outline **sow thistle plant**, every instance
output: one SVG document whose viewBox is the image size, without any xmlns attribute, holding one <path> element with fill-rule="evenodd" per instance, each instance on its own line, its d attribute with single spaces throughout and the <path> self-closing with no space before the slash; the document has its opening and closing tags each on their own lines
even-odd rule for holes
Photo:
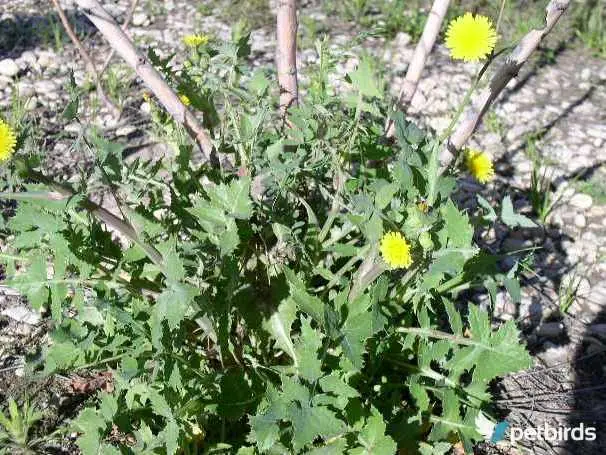
<svg viewBox="0 0 606 455">
<path fill-rule="evenodd" d="M 196 158 L 196 149 L 178 124 L 156 107 L 152 108 L 154 131 L 175 149 L 172 156 L 124 161 L 122 145 L 102 139 L 92 128 L 76 144 L 95 157 L 93 167 L 70 185 L 44 176 L 35 157 L 17 151 L 5 167 L 21 175 L 20 191 L 1 194 L 19 204 L 3 228 L 14 237 L 3 255 L 8 285 L 21 290 L 34 308 L 49 312 L 55 328 L 38 367 L 44 375 L 85 369 L 112 373 L 113 388 L 97 393 L 68 425 L 79 434 L 78 445 L 84 454 L 152 453 L 343 454 L 445 453 L 458 441 L 469 451 L 485 430 L 490 400 L 489 385 L 494 379 L 532 364 L 513 321 L 494 328 L 488 312 L 467 301 L 471 292 L 487 292 L 493 300 L 503 286 L 518 300 L 517 266 L 501 273 L 497 257 L 477 247 L 473 233 L 487 223 L 532 226 L 507 200 L 500 218 L 485 199 L 478 214 L 463 213 L 452 200 L 459 167 L 439 171 L 438 154 L 441 141 L 396 112 L 394 141 L 383 137 L 390 103 L 370 59 L 361 59 L 357 69 L 345 77 L 350 90 L 338 93 L 329 86 L 337 60 L 324 41 L 317 43 L 318 65 L 313 68 L 305 99 L 288 109 L 288 123 L 276 111 L 277 101 L 269 71 L 248 69 L 249 32 L 237 26 L 229 43 L 188 37 L 185 44 L 197 48 L 180 70 L 150 52 L 150 58 L 187 105 L 201 112 L 212 136 L 218 165 Z M 467 15 L 452 24 L 446 38 L 455 58 L 485 58 L 495 46 L 495 35 L 488 20 Z M 494 177 L 493 165 L 485 153 L 470 151 L 464 163 L 475 178 L 484 184 Z M 91 201 L 91 188 L 107 187 L 121 217 L 110 213 Z M 0 157 L 10 159 L 15 147 L 15 133 L 4 121 L 0 125 Z M 70 106 L 78 106 L 76 90 Z"/>
</svg>

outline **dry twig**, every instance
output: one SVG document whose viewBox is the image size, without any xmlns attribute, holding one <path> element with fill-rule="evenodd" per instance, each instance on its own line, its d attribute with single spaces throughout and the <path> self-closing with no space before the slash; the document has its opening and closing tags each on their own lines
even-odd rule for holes
<svg viewBox="0 0 606 455">
<path fill-rule="evenodd" d="M 111 15 L 101 6 L 97 0 L 76 0 L 77 4 L 83 9 L 84 13 L 106 39 L 112 48 L 118 53 L 143 81 L 176 122 L 184 126 L 190 135 L 198 144 L 206 160 L 213 158 L 213 146 L 210 138 L 197 118 L 185 107 L 171 87 L 167 84 L 160 73 L 148 62 L 146 58 L 137 51 L 132 41 L 115 21 Z"/>
<path fill-rule="evenodd" d="M 396 107 L 405 111 L 410 103 L 417 89 L 421 75 L 426 64 L 427 58 L 433 47 L 438 35 L 451 0 L 435 0 L 431 9 L 420 40 L 416 47 L 401 88 Z M 386 126 L 386 133 L 387 137 L 393 136 L 395 128 L 393 120 L 390 119 Z"/>
<path fill-rule="evenodd" d="M 505 62 L 494 75 L 489 85 L 476 96 L 462 117 L 454 131 L 450 136 L 440 155 L 440 161 L 442 168 L 448 167 L 458 152 L 473 134 L 487 110 L 512 78 L 516 76 L 523 65 L 537 48 L 542 40 L 552 29 L 569 6 L 570 0 L 551 0 L 546 9 L 546 23 L 544 28 L 531 30 L 520 42 L 507 58 Z"/>
<path fill-rule="evenodd" d="M 131 5 L 123 23 L 121 29 L 126 33 L 127 29 L 129 25 L 132 20 L 133 16 L 138 4 L 138 0 L 131 0 Z M 105 72 L 116 52 L 114 48 L 112 48 L 98 73 L 101 75 Z"/>
<path fill-rule="evenodd" d="M 297 13 L 296 0 L 279 0 L 277 16 L 277 54 L 276 58 L 278 79 L 280 90 L 280 110 L 283 117 L 285 116 L 287 111 L 290 106 L 298 104 L 298 88 L 296 58 Z"/>
</svg>

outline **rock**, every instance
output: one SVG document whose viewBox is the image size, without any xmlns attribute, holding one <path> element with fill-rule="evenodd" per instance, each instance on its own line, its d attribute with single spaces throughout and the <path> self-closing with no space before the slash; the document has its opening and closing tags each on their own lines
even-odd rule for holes
<svg viewBox="0 0 606 455">
<path fill-rule="evenodd" d="M 0 314 L 1 314 L 19 322 L 31 325 L 37 324 L 41 321 L 41 317 L 39 313 L 28 308 L 22 305 L 16 305 L 14 306 L 8 307 L 1 311 Z"/>
<path fill-rule="evenodd" d="M 55 53 L 48 51 L 40 51 L 38 55 L 38 64 L 42 69 L 49 68 L 55 66 L 57 61 L 57 57 Z"/>
<path fill-rule="evenodd" d="M 574 223 L 576 227 L 582 228 L 586 227 L 586 219 L 584 215 L 582 214 L 576 214 L 574 218 Z"/>
<path fill-rule="evenodd" d="M 19 96 L 27 98 L 33 96 L 35 92 L 33 85 L 29 83 L 24 81 L 19 81 L 15 86 L 16 89 Z"/>
<path fill-rule="evenodd" d="M 541 323 L 536 329 L 536 334 L 543 337 L 552 338 L 556 338 L 564 333 L 564 325 L 560 322 L 549 322 L 545 323 Z"/>
<path fill-rule="evenodd" d="M 0 61 L 0 74 L 9 77 L 13 77 L 17 75 L 20 71 L 19 67 L 13 59 L 5 59 Z"/>
<path fill-rule="evenodd" d="M 81 132 L 82 128 L 82 127 L 79 122 L 74 122 L 69 124 L 64 127 L 64 131 L 67 132 L 78 134 Z"/>
<path fill-rule="evenodd" d="M 571 350 L 569 345 L 559 346 L 551 342 L 545 342 L 543 346 L 547 349 L 543 352 L 537 355 L 547 366 L 552 366 L 558 364 L 564 363 L 570 361 L 574 355 L 574 350 Z"/>
<path fill-rule="evenodd" d="M 151 22 L 149 18 L 146 13 L 142 12 L 138 12 L 133 15 L 132 22 L 133 25 L 138 27 L 143 26 L 149 25 Z"/>
<path fill-rule="evenodd" d="M 39 80 L 41 81 L 36 81 L 34 84 L 34 89 L 37 94 L 47 96 L 55 91 L 57 88 L 56 84 L 52 81 L 48 80 Z"/>
<path fill-rule="evenodd" d="M 4 76 L 0 75 L 0 91 L 5 89 L 7 87 L 12 83 L 12 79 L 6 76 Z"/>
<path fill-rule="evenodd" d="M 27 51 L 23 52 L 20 58 L 20 59 L 26 66 L 30 67 L 36 64 L 37 60 L 36 54 L 32 51 Z"/>
<path fill-rule="evenodd" d="M 29 111 L 31 111 L 35 109 L 38 105 L 38 98 L 35 96 L 31 96 L 25 103 L 24 108 Z"/>
<path fill-rule="evenodd" d="M 119 137 L 124 137 L 128 136 L 133 133 L 137 130 L 134 126 L 130 125 L 126 125 L 116 130 L 116 135 Z"/>
<path fill-rule="evenodd" d="M 590 325 L 587 329 L 588 333 L 602 338 L 606 339 L 606 323 L 597 323 L 599 324 L 594 324 Z"/>
<path fill-rule="evenodd" d="M 579 209 L 587 209 L 591 207 L 593 203 L 592 197 L 586 194 L 582 193 L 576 193 L 569 201 L 571 205 Z"/>
</svg>

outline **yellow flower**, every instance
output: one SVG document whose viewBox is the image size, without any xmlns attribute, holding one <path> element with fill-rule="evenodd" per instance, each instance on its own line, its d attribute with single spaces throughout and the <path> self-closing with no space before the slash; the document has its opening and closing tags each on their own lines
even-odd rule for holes
<svg viewBox="0 0 606 455">
<path fill-rule="evenodd" d="M 4 120 L 0 119 L 0 162 L 4 161 L 9 160 L 14 152 L 16 145 L 16 136 L 14 131 Z"/>
<path fill-rule="evenodd" d="M 186 95 L 182 94 L 178 96 L 181 101 L 185 106 L 189 106 L 191 105 L 191 101 L 190 100 Z"/>
<path fill-rule="evenodd" d="M 446 47 L 450 49 L 451 57 L 455 59 L 461 59 L 467 61 L 477 61 L 488 56 L 495 46 L 497 38 L 496 32 L 490 19 L 484 16 L 478 15 L 474 16 L 470 13 L 466 13 L 465 15 L 452 20 L 449 25 L 446 34 Z"/>
<path fill-rule="evenodd" d="M 206 35 L 202 34 L 194 34 L 190 35 L 186 35 L 183 39 L 183 43 L 187 46 L 190 47 L 195 48 L 201 45 L 208 43 L 209 39 L 210 38 Z"/>
<path fill-rule="evenodd" d="M 380 251 L 386 263 L 392 268 L 408 268 L 412 263 L 412 258 L 410 252 L 410 245 L 402 235 L 400 232 L 389 232 L 382 237 L 380 244 Z"/>
<path fill-rule="evenodd" d="M 469 171 L 473 176 L 477 180 L 481 183 L 486 183 L 491 180 L 492 180 L 495 174 L 492 162 L 488 154 L 477 150 L 468 150 L 466 153 L 466 165 Z"/>
</svg>

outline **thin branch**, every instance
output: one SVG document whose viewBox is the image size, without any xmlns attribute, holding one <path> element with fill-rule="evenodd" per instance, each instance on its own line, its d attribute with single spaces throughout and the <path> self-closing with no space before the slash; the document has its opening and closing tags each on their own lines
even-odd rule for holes
<svg viewBox="0 0 606 455">
<path fill-rule="evenodd" d="M 83 9 L 84 13 L 106 39 L 112 48 L 118 53 L 143 81 L 177 123 L 182 124 L 192 138 L 196 141 L 205 159 L 209 161 L 215 158 L 212 142 L 202 125 L 197 119 L 183 104 L 177 95 L 160 74 L 135 47 L 132 41 L 125 33 L 106 10 L 101 6 L 97 0 L 76 0 L 77 4 Z"/>
<path fill-rule="evenodd" d="M 483 117 L 491 105 L 512 78 L 516 76 L 523 65 L 538 47 L 542 40 L 552 29 L 569 6 L 570 0 L 551 0 L 546 9 L 546 22 L 544 28 L 531 30 L 520 42 L 507 58 L 505 62 L 494 75 L 489 85 L 476 96 L 462 117 L 457 127 L 448 140 L 440 155 L 440 162 L 443 169 L 447 167 L 453 160 L 458 152 L 473 134 Z"/>
<path fill-rule="evenodd" d="M 416 92 L 421 75 L 426 64 L 427 58 L 431 51 L 434 45 L 441 28 L 443 21 L 449 6 L 450 0 L 435 0 L 426 22 L 421 38 L 415 49 L 413 57 L 410 63 L 400 91 L 396 107 L 402 110 L 406 110 Z M 389 137 L 393 136 L 395 130 L 393 120 L 390 119 L 386 126 L 386 136 Z"/>
<path fill-rule="evenodd" d="M 296 58 L 297 39 L 297 11 L 296 0 L 279 0 L 277 16 L 277 54 L 276 58 L 279 88 L 280 88 L 280 112 L 284 118 L 290 106 L 298 104 L 298 88 Z"/>
<path fill-rule="evenodd" d="M 160 252 L 154 247 L 142 241 L 136 230 L 128 223 L 89 199 L 85 198 L 80 202 L 80 206 L 88 211 L 95 216 L 101 221 L 141 247 L 149 258 L 153 262 L 164 272 L 165 270 L 163 258 Z M 67 184 L 59 183 L 39 172 L 28 168 L 28 177 L 38 182 L 43 183 L 54 191 L 44 194 L 40 193 L 40 197 L 52 200 L 64 200 L 75 196 L 75 192 Z"/>
<path fill-rule="evenodd" d="M 122 25 L 122 30 L 126 33 L 128 27 L 133 17 L 135 11 L 137 7 L 139 0 L 132 0 L 130 8 Z M 100 69 L 98 74 L 102 75 L 105 72 L 116 52 L 115 48 L 112 48 L 106 59 Z"/>
<path fill-rule="evenodd" d="M 87 67 L 88 71 L 94 79 L 98 96 L 102 100 L 115 117 L 119 116 L 120 112 L 118 108 L 106 95 L 102 87 L 100 76 L 92 59 L 77 36 L 70 23 L 58 0 L 51 0 L 66 32 L 84 60 Z"/>
</svg>

